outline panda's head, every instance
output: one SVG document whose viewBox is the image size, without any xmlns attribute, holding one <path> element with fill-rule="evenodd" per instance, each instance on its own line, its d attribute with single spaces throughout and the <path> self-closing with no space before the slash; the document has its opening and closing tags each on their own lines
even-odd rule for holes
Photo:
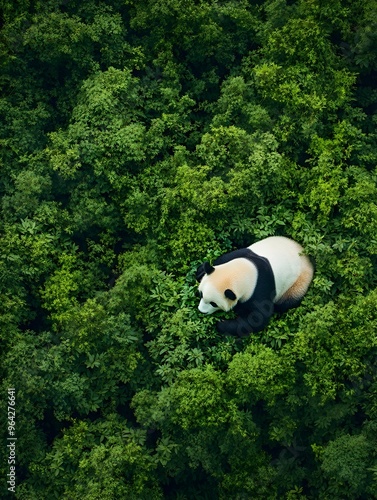
<svg viewBox="0 0 377 500">
<path fill-rule="evenodd" d="M 198 307 L 199 311 L 205 314 L 211 314 L 218 310 L 229 311 L 237 304 L 238 300 L 236 293 L 232 288 L 232 285 L 234 280 L 233 273 L 229 273 L 229 270 L 225 264 L 219 266 L 213 267 L 206 261 L 202 266 L 202 272 L 203 276 L 199 285 L 200 302 Z"/>
</svg>

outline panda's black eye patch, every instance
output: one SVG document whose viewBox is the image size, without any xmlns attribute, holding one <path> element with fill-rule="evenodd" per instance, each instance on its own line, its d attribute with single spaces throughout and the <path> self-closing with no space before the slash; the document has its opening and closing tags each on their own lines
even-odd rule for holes
<svg viewBox="0 0 377 500">
<path fill-rule="evenodd" d="M 215 302 L 210 302 L 210 305 L 215 308 L 219 307 L 218 306 Z"/>
</svg>

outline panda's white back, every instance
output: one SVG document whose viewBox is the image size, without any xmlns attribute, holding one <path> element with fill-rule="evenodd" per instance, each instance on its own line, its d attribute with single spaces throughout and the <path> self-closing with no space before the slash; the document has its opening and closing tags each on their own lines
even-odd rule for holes
<svg viewBox="0 0 377 500">
<path fill-rule="evenodd" d="M 276 292 L 276 296 L 275 301 L 278 301 L 285 292 L 294 284 L 306 267 L 311 266 L 309 259 L 304 255 L 300 255 L 303 250 L 300 244 L 288 238 L 280 236 L 272 236 L 259 241 L 248 247 L 252 251 L 261 256 L 266 257 L 269 261 L 272 268 L 275 280 Z"/>
</svg>

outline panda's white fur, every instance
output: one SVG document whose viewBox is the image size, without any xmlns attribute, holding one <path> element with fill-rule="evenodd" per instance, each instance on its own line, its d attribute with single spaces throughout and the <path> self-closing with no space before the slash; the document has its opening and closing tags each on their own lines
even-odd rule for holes
<svg viewBox="0 0 377 500">
<path fill-rule="evenodd" d="M 272 301 L 276 304 L 292 301 L 298 301 L 305 295 L 313 276 L 313 266 L 308 257 L 302 254 L 303 250 L 302 246 L 289 238 L 278 236 L 272 236 L 255 243 L 248 248 L 258 255 L 267 258 L 271 266 L 274 277 L 276 294 Z M 256 266 L 249 260 L 245 258 L 237 258 L 225 263 L 213 267 L 215 271 L 210 274 L 205 274 L 200 282 L 199 289 L 201 296 L 199 311 L 203 313 L 210 314 L 220 309 L 228 312 L 239 302 L 244 303 L 252 296 L 257 283 L 258 273 Z M 235 293 L 236 299 L 232 300 L 226 297 L 223 292 L 228 289 Z M 216 306 L 211 305 L 212 301 Z"/>
<path fill-rule="evenodd" d="M 313 266 L 308 257 L 303 254 L 303 249 L 301 245 L 295 241 L 285 237 L 279 236 L 274 236 L 259 241 L 248 247 L 255 253 L 268 259 L 272 268 L 275 280 L 276 292 L 275 302 L 279 302 L 283 298 L 288 298 L 288 296 L 294 298 L 300 298 L 305 294 L 309 286 L 313 276 Z"/>
</svg>

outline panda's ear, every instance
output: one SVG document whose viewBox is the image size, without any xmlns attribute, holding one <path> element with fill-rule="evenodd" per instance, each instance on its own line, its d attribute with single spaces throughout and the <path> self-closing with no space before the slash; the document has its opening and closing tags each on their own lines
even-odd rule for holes
<svg viewBox="0 0 377 500">
<path fill-rule="evenodd" d="M 196 279 L 199 283 L 201 281 L 205 274 L 204 267 L 204 265 L 202 264 L 197 268 L 196 273 Z"/>
<path fill-rule="evenodd" d="M 211 266 L 209 262 L 204 262 L 203 266 L 204 268 L 205 273 L 208 275 L 209 275 L 215 271 L 215 268 L 212 266 Z"/>
<path fill-rule="evenodd" d="M 196 279 L 199 283 L 201 281 L 205 274 L 210 274 L 215 270 L 208 262 L 204 262 L 197 268 L 196 275 Z"/>
<path fill-rule="evenodd" d="M 233 291 L 229 289 L 226 289 L 224 293 L 225 297 L 233 301 L 237 298 Z"/>
</svg>

